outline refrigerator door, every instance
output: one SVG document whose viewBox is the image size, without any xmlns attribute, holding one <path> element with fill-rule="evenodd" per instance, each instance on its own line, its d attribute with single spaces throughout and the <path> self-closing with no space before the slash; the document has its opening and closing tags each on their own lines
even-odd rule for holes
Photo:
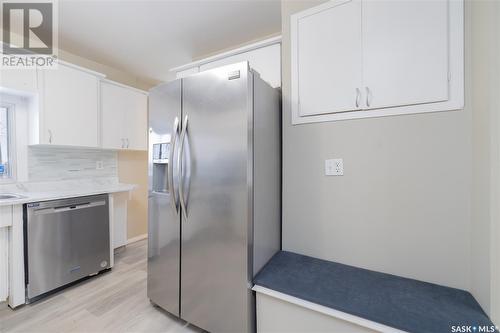
<svg viewBox="0 0 500 333">
<path fill-rule="evenodd" d="M 183 122 L 184 146 L 183 181 L 185 214 L 182 223 L 181 295 L 181 318 L 205 330 L 212 332 L 246 332 L 252 329 L 253 317 L 248 265 L 251 260 L 248 256 L 251 205 L 252 163 L 251 142 L 251 130 L 252 116 L 251 78 L 247 62 L 203 72 L 183 79 Z"/>
<path fill-rule="evenodd" d="M 151 90 L 149 96 L 149 129 L 148 196 L 149 223 L 148 234 L 148 273 L 147 294 L 151 301 L 174 315 L 179 316 L 180 239 L 180 222 L 177 175 L 178 169 L 175 163 L 180 130 L 181 108 L 181 80 L 159 85 Z"/>
</svg>

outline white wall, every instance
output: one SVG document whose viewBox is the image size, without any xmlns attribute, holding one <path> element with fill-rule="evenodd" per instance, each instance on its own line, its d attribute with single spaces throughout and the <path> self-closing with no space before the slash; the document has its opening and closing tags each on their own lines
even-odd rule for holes
<svg viewBox="0 0 500 333">
<path fill-rule="evenodd" d="M 472 61 L 472 134 L 472 194 L 472 204 L 471 227 L 472 249 L 471 291 L 494 321 L 500 322 L 500 266 L 499 259 L 500 227 L 499 214 L 500 204 L 499 200 L 500 178 L 500 148 L 499 144 L 500 124 L 500 20 L 500 1 L 474 1 L 469 4 L 469 16 L 472 23 L 472 39 L 470 56 Z"/>
<path fill-rule="evenodd" d="M 471 115 L 470 110 L 300 125 L 292 126 L 290 114 L 290 14 L 318 4 L 312 1 L 282 1 L 282 70 L 284 107 L 283 132 L 283 249 L 352 265 L 469 290 L 471 249 L 470 230 L 470 169 Z M 344 158 L 345 175 L 341 177 L 324 177 L 324 159 Z"/>
</svg>

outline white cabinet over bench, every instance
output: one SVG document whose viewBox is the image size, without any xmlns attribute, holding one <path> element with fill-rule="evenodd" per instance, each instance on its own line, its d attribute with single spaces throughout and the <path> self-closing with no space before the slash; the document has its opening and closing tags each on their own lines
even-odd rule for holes
<svg viewBox="0 0 500 333">
<path fill-rule="evenodd" d="M 461 109 L 464 103 L 464 35 L 463 0 L 407 1 L 333 0 L 291 16 L 291 90 L 292 122 L 296 124 L 312 122 Z"/>
</svg>

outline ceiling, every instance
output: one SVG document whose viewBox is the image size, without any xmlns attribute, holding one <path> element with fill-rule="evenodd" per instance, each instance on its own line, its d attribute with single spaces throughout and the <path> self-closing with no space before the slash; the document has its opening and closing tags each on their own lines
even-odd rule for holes
<svg viewBox="0 0 500 333">
<path fill-rule="evenodd" d="M 184 1 L 127 1 L 109 0 L 103 1 L 59 0 L 59 48 L 80 56 L 147 79 L 164 81 L 169 79 L 169 69 L 189 62 L 195 59 L 233 46 L 281 32 L 280 0 L 240 0 L 212 1 L 208 0 Z"/>
</svg>

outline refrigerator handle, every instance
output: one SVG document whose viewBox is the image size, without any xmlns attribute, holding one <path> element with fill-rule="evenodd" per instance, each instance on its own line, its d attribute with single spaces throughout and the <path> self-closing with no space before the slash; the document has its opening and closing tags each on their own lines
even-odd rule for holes
<svg viewBox="0 0 500 333">
<path fill-rule="evenodd" d="M 168 182 L 168 186 L 172 194 L 172 198 L 171 202 L 175 211 L 178 216 L 179 210 L 178 198 L 177 200 L 174 184 L 174 177 L 173 172 L 174 154 L 176 142 L 176 139 L 178 135 L 179 127 L 179 121 L 178 117 L 175 117 L 174 122 L 170 149 L 169 154 L 168 168 L 167 172 Z"/>
<path fill-rule="evenodd" d="M 187 207 L 184 198 L 184 194 L 182 177 L 183 171 L 182 173 L 183 167 L 181 163 L 182 163 L 182 159 L 184 148 L 184 144 L 187 132 L 188 122 L 188 115 L 186 115 L 184 119 L 183 124 L 182 130 L 180 138 L 180 144 L 179 153 L 177 157 L 178 161 L 176 162 L 178 163 L 180 172 L 179 173 L 179 197 L 181 208 L 182 211 L 186 220 L 187 220 Z"/>
</svg>

